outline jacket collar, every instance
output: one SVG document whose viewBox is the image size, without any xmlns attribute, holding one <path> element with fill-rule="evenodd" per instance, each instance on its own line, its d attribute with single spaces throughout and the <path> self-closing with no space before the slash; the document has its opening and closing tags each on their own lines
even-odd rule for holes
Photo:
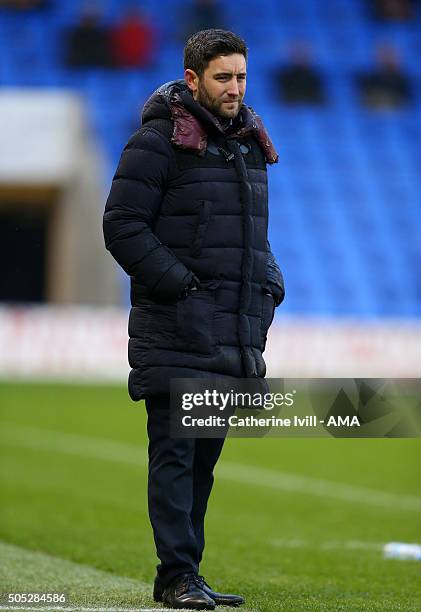
<svg viewBox="0 0 421 612">
<path fill-rule="evenodd" d="M 214 133 L 224 135 L 228 138 L 242 138 L 248 135 L 254 136 L 262 149 L 267 163 L 272 164 L 277 163 L 279 157 L 261 119 L 250 106 L 242 105 L 240 112 L 227 133 L 225 133 L 223 127 L 217 118 L 205 108 L 196 102 L 188 90 L 175 92 L 170 98 L 170 110 L 174 125 L 172 140 L 173 146 L 194 151 L 200 156 L 204 156 L 206 152 L 208 136 Z"/>
</svg>

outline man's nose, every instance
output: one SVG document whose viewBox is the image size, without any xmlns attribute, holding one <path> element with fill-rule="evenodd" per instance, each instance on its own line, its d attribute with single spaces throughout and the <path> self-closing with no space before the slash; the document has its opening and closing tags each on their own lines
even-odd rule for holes
<svg viewBox="0 0 421 612">
<path fill-rule="evenodd" d="M 228 91 L 229 95 L 235 96 L 239 96 L 239 88 L 237 79 L 233 79 L 230 81 L 230 85 Z"/>
</svg>

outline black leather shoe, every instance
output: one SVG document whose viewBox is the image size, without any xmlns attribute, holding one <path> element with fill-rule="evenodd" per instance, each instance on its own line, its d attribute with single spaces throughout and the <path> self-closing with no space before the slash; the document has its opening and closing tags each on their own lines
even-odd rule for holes
<svg viewBox="0 0 421 612">
<path fill-rule="evenodd" d="M 178 576 L 163 590 L 162 599 L 163 603 L 173 608 L 181 609 L 210 610 L 214 610 L 215 606 L 215 601 L 210 597 L 200 588 L 199 583 L 195 574 L 183 574 Z"/>
<path fill-rule="evenodd" d="M 203 576 L 196 576 L 196 581 L 204 592 L 215 601 L 215 605 L 223 605 L 236 607 L 242 605 L 245 601 L 243 597 L 236 595 L 218 593 L 212 590 L 210 586 L 206 583 Z M 163 587 L 158 577 L 156 577 L 154 584 L 153 597 L 156 602 L 163 602 Z"/>
<path fill-rule="evenodd" d="M 229 594 L 222 594 L 218 592 L 213 591 L 211 587 L 206 583 L 203 576 L 195 576 L 197 585 L 201 588 L 203 592 L 215 601 L 216 605 L 220 605 L 236 607 L 241 605 L 245 603 L 245 599 L 239 595 Z"/>
<path fill-rule="evenodd" d="M 153 597 L 154 601 L 158 602 L 162 602 L 162 597 L 164 588 L 162 585 L 160 580 L 158 576 L 155 579 L 154 583 L 153 592 Z"/>
</svg>

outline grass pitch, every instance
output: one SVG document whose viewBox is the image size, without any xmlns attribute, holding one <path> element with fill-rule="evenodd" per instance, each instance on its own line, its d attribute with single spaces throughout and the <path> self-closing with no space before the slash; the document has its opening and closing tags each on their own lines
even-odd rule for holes
<svg viewBox="0 0 421 612">
<path fill-rule="evenodd" d="M 421 610 L 421 562 L 382 559 L 381 548 L 386 541 L 421 542 L 421 440 L 281 439 L 228 439 L 216 471 L 216 480 L 207 515 L 207 545 L 201 571 L 212 586 L 244 594 L 248 603 L 241 609 L 261 611 L 410 611 Z M 151 588 L 156 560 L 146 503 L 146 454 L 145 411 L 142 403 L 132 404 L 123 387 L 2 384 L 0 388 L 1 499 L 0 518 L 0 591 L 66 591 L 69 597 L 68 610 L 99 609 L 139 610 L 163 607 L 152 601 Z"/>
</svg>

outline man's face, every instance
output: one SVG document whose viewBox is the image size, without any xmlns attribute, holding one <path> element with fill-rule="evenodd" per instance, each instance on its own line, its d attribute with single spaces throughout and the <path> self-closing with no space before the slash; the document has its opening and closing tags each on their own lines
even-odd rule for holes
<svg viewBox="0 0 421 612">
<path fill-rule="evenodd" d="M 245 57 L 241 54 L 233 54 L 225 56 L 219 56 L 211 60 L 208 66 L 200 78 L 191 70 L 185 72 L 191 75 L 186 75 L 186 79 L 193 94 L 194 99 L 209 110 L 215 115 L 224 118 L 235 118 L 239 112 L 246 89 L 246 62 Z"/>
</svg>

